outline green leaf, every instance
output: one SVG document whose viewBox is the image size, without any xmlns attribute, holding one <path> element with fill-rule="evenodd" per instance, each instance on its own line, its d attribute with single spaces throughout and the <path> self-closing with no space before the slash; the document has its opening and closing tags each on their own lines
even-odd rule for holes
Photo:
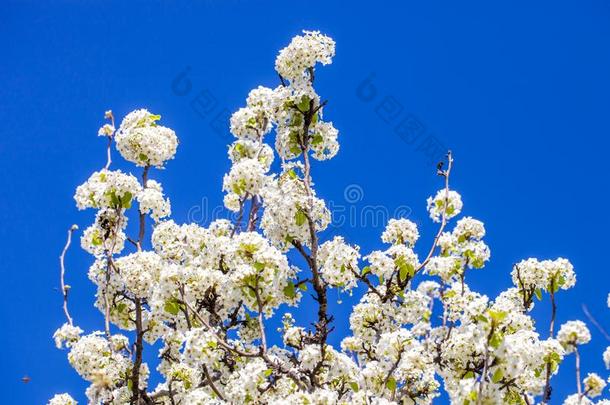
<svg viewBox="0 0 610 405">
<path fill-rule="evenodd" d="M 451 298 L 457 295 L 456 291 L 452 290 L 449 290 L 443 294 L 443 298 Z"/>
<path fill-rule="evenodd" d="M 317 145 L 323 142 L 323 138 L 322 135 L 318 134 L 315 134 L 312 139 L 311 144 L 312 145 Z"/>
<path fill-rule="evenodd" d="M 309 110 L 310 106 L 310 101 L 308 97 L 303 95 L 300 101 L 297 105 L 297 108 L 302 112 L 306 112 Z"/>
<path fill-rule="evenodd" d="M 253 265 L 253 266 L 256 270 L 260 272 L 261 271 L 265 268 L 265 264 L 264 263 L 256 262 Z"/>
<path fill-rule="evenodd" d="M 363 276 L 369 273 L 371 270 L 370 266 L 365 266 L 362 270 L 361 275 Z"/>
<path fill-rule="evenodd" d="M 263 373 L 265 377 L 269 377 L 273 372 L 273 370 L 271 369 L 266 369 Z"/>
<path fill-rule="evenodd" d="M 125 208 L 130 208 L 133 195 L 129 192 L 125 192 L 121 199 L 121 206 Z"/>
<path fill-rule="evenodd" d="M 502 322 L 506 317 L 507 316 L 507 312 L 503 311 L 497 311 L 489 310 L 488 313 L 489 317 L 491 318 L 494 323 L 498 324 Z"/>
<path fill-rule="evenodd" d="M 110 196 L 111 202 L 113 206 L 120 206 L 120 201 L 115 192 L 113 190 L 111 193 L 110 191 Z"/>
<path fill-rule="evenodd" d="M 307 291 L 308 288 L 306 283 L 305 282 L 298 284 L 298 288 L 302 291 Z"/>
<path fill-rule="evenodd" d="M 535 291 L 535 295 L 537 298 L 537 299 L 541 301 L 542 299 L 542 292 L 540 288 L 537 288 Z"/>
<path fill-rule="evenodd" d="M 462 378 L 463 379 L 474 378 L 474 376 L 475 376 L 473 371 L 468 371 L 467 374 L 466 372 Z"/>
<path fill-rule="evenodd" d="M 399 272 L 399 278 L 401 282 L 405 280 L 406 280 L 407 277 L 409 273 L 408 268 L 405 266 L 401 266 Z"/>
<path fill-rule="evenodd" d="M 290 281 L 286 286 L 283 290 L 284 295 L 291 299 L 295 298 L 296 294 L 295 287 L 294 283 Z"/>
<path fill-rule="evenodd" d="M 240 249 L 241 249 L 250 254 L 254 254 L 258 249 L 256 245 L 254 244 L 249 244 L 244 243 L 240 244 Z"/>
<path fill-rule="evenodd" d="M 485 323 L 489 322 L 489 320 L 483 315 L 479 315 L 475 318 L 478 320 Z"/>
<path fill-rule="evenodd" d="M 140 153 L 138 157 L 139 157 L 139 159 L 145 162 L 148 161 L 148 158 L 146 154 Z"/>
<path fill-rule="evenodd" d="M 243 144 L 239 143 L 237 143 L 234 148 L 234 149 L 239 155 L 243 157 L 247 155 L 247 151 Z"/>
<path fill-rule="evenodd" d="M 391 391 L 395 391 L 396 387 L 397 387 L 397 383 L 394 377 L 390 377 L 387 381 L 386 383 L 386 387 Z"/>
<path fill-rule="evenodd" d="M 500 346 L 503 340 L 503 335 L 500 333 L 497 332 L 493 334 L 489 342 L 490 346 L 496 349 Z"/>
<path fill-rule="evenodd" d="M 295 179 L 298 177 L 295 171 L 293 170 L 295 169 L 290 169 L 287 173 L 290 178 Z"/>
<path fill-rule="evenodd" d="M 102 245 L 103 242 L 101 238 L 96 234 L 97 235 L 94 235 L 92 239 L 92 243 L 94 246 L 98 246 Z"/>
<path fill-rule="evenodd" d="M 298 227 L 302 225 L 306 222 L 307 218 L 304 212 L 300 209 L 295 213 L 295 221 Z"/>
<path fill-rule="evenodd" d="M 499 367 L 494 373 L 492 377 L 492 381 L 495 383 L 497 383 L 501 381 L 503 377 L 503 372 Z"/>
<path fill-rule="evenodd" d="M 301 151 L 301 148 L 299 146 L 296 145 L 290 146 L 289 151 L 296 156 L 300 155 Z"/>
<path fill-rule="evenodd" d="M 396 264 L 399 268 L 399 280 L 402 282 L 408 278 L 406 277 L 411 277 L 415 274 L 415 270 L 412 264 L 407 262 L 403 257 L 398 257 L 395 261 Z"/>
<path fill-rule="evenodd" d="M 359 391 L 359 387 L 358 383 L 352 381 L 352 382 L 349 383 L 350 386 L 353 392 L 357 392 Z"/>
<path fill-rule="evenodd" d="M 173 315 L 177 315 L 180 310 L 180 304 L 174 299 L 172 299 L 165 302 L 164 309 L 167 312 Z"/>
</svg>

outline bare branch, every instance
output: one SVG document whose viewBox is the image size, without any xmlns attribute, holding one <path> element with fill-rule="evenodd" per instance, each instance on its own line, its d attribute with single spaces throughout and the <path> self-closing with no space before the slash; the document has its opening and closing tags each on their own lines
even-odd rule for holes
<svg viewBox="0 0 610 405">
<path fill-rule="evenodd" d="M 61 291 L 63 298 L 63 310 L 69 324 L 69 325 L 73 326 L 73 320 L 69 313 L 67 304 L 68 298 L 68 294 L 70 287 L 65 284 L 65 256 L 70 246 L 71 242 L 72 235 L 74 231 L 78 230 L 78 225 L 72 225 L 67 232 L 67 238 L 66 243 L 59 258 L 60 262 L 60 283 Z"/>
<path fill-rule="evenodd" d="M 610 336 L 606 331 L 592 315 L 585 304 L 581 304 L 582 309 L 585 315 L 588 319 L 602 334 L 606 340 L 610 341 Z"/>
</svg>

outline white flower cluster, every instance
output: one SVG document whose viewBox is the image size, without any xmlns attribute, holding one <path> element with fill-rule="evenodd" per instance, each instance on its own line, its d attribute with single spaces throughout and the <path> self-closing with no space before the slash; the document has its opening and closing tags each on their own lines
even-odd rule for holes
<svg viewBox="0 0 610 405">
<path fill-rule="evenodd" d="M 223 183 L 223 191 L 231 192 L 235 195 L 242 197 L 247 194 L 252 195 L 258 195 L 269 179 L 265 174 L 265 169 L 257 159 L 243 159 L 232 166 L 231 170 L 225 177 Z"/>
<path fill-rule="evenodd" d="M 441 250 L 441 255 L 432 257 L 426 265 L 426 272 L 431 275 L 439 276 L 444 282 L 450 282 L 463 277 L 466 268 L 473 268 L 478 269 L 482 268 L 489 259 L 491 255 L 489 247 L 481 240 L 485 236 L 485 231 L 483 223 L 470 217 L 464 217 L 458 221 L 452 232 L 444 232 L 439 238 L 438 244 Z"/>
<path fill-rule="evenodd" d="M 100 136 L 111 137 L 115 132 L 115 127 L 110 124 L 104 124 L 98 131 L 98 136 Z"/>
<path fill-rule="evenodd" d="M 517 287 L 528 289 L 538 289 L 553 292 L 562 289 L 566 290 L 574 286 L 576 282 L 576 276 L 572 265 L 568 260 L 561 258 L 554 260 L 547 260 L 541 261 L 531 258 L 517 263 L 511 274 L 513 282 Z"/>
<path fill-rule="evenodd" d="M 575 349 L 577 345 L 587 344 L 591 339 L 591 335 L 585 323 L 576 319 L 575 321 L 569 321 L 562 325 L 557 335 L 558 340 L 569 354 Z"/>
<path fill-rule="evenodd" d="M 310 196 L 303 180 L 297 175 L 294 169 L 288 169 L 285 173 L 268 184 L 261 192 L 265 209 L 261 221 L 261 227 L 267 237 L 283 249 L 290 247 L 293 240 L 308 246 L 310 245 L 310 220 L 314 227 L 316 232 L 324 231 L 330 223 L 331 216 L 323 200 L 317 198 L 312 190 Z"/>
<path fill-rule="evenodd" d="M 327 160 L 332 158 L 339 152 L 339 144 L 337 140 L 338 136 L 338 130 L 333 126 L 332 122 L 322 122 L 320 121 L 311 127 L 311 139 L 310 144 L 313 151 L 313 157 L 318 160 Z"/>
<path fill-rule="evenodd" d="M 104 386 L 115 386 L 121 383 L 132 365 L 131 361 L 120 353 L 114 352 L 107 339 L 100 335 L 102 333 L 94 333 L 83 337 L 72 345 L 68 358 L 73 368 L 85 379 L 98 385 Z"/>
<path fill-rule="evenodd" d="M 329 37 L 324 35 L 317 31 L 303 31 L 304 35 L 294 37 L 290 44 L 285 48 L 281 50 L 276 60 L 275 65 L 276 71 L 283 77 L 291 81 L 301 79 L 306 69 L 314 67 L 316 63 L 321 63 L 324 65 L 330 64 L 335 54 L 335 42 Z"/>
<path fill-rule="evenodd" d="M 154 115 L 145 109 L 141 109 L 129 113 L 123 120 L 115 136 L 117 147 L 122 157 L 138 166 L 148 166 L 163 167 L 164 163 L 174 157 L 178 144 L 178 140 L 174 131 L 166 127 L 160 126 L 156 123 L 161 117 L 158 115 Z"/>
<path fill-rule="evenodd" d="M 63 394 L 57 394 L 52 398 L 49 401 L 47 405 L 77 405 L 77 401 L 72 398 L 69 394 L 65 393 Z"/>
<path fill-rule="evenodd" d="M 438 191 L 434 197 L 429 197 L 427 201 L 427 208 L 431 218 L 436 222 L 440 222 L 443 215 L 448 219 L 455 217 L 461 212 L 463 205 L 460 195 L 456 191 L 443 189 Z"/>
<path fill-rule="evenodd" d="M 260 86 L 258 88 L 251 91 L 247 98 L 247 103 L 246 107 L 241 108 L 232 115 L 230 121 L 230 128 L 232 133 L 238 138 L 242 140 L 248 140 L 261 142 L 264 135 L 268 134 L 271 130 L 274 116 L 273 106 L 276 101 L 277 94 L 275 90 Z"/>
<path fill-rule="evenodd" d="M 148 214 L 157 222 L 161 219 L 171 215 L 171 206 L 168 198 L 164 198 L 161 184 L 154 180 L 148 180 L 145 187 L 137 196 L 140 208 L 139 207 L 141 213 Z"/>
<path fill-rule="evenodd" d="M 137 179 L 133 176 L 129 174 L 124 174 L 120 170 L 114 171 L 104 169 L 100 171 L 93 173 L 86 183 L 79 186 L 76 191 L 74 198 L 79 209 L 92 208 L 98 209 L 103 208 L 130 208 L 133 197 L 140 192 L 141 187 Z"/>
<path fill-rule="evenodd" d="M 128 219 L 121 210 L 106 208 L 98 211 L 95 222 L 84 231 L 81 237 L 81 247 L 86 251 L 94 256 L 99 257 L 109 254 L 120 254 L 124 248 L 126 238 L 125 229 L 127 226 Z"/>
<path fill-rule="evenodd" d="M 390 219 L 381 237 L 382 241 L 386 243 L 397 244 L 406 244 L 409 246 L 414 246 L 419 237 L 419 232 L 416 224 L 409 220 L 400 218 L 402 219 Z"/>
<path fill-rule="evenodd" d="M 324 280 L 330 285 L 336 287 L 340 287 L 346 290 L 350 289 L 356 285 L 356 276 L 359 272 L 358 265 L 358 261 L 360 257 L 359 248 L 350 246 L 344 242 L 342 237 L 337 236 L 333 240 L 323 243 L 320 247 L 318 258 L 320 263 L 320 271 Z"/>
<path fill-rule="evenodd" d="M 606 381 L 598 375 L 594 373 L 589 373 L 583 380 L 584 391 L 589 398 L 594 398 L 600 395 L 606 386 Z"/>
<path fill-rule="evenodd" d="M 153 252 L 145 252 L 137 252 L 120 258 L 115 261 L 114 265 L 124 284 L 126 290 L 136 297 L 145 298 L 151 295 L 154 284 L 158 281 L 163 264 L 162 264 L 160 256 Z"/>
<path fill-rule="evenodd" d="M 84 332 L 80 327 L 71 325 L 67 323 L 65 323 L 54 333 L 53 337 L 57 348 L 60 349 L 64 347 L 69 348 L 76 342 L 80 339 L 80 335 Z"/>
</svg>

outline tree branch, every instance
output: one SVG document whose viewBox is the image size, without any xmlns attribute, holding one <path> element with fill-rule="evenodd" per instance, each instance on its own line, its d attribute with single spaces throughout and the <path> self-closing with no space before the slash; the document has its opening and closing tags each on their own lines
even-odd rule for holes
<svg viewBox="0 0 610 405">
<path fill-rule="evenodd" d="M 59 258 L 60 262 L 60 286 L 63 299 L 63 310 L 69 324 L 69 325 L 73 326 L 73 320 L 69 313 L 67 304 L 68 298 L 68 294 L 70 287 L 65 284 L 65 256 L 70 246 L 71 242 L 72 235 L 74 231 L 78 230 L 78 225 L 72 225 L 67 232 L 67 238 L 66 243 L 63 249 Z"/>
</svg>

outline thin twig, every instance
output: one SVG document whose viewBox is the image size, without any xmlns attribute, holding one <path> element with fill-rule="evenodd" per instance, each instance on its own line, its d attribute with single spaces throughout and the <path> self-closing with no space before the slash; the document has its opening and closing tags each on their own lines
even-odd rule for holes
<svg viewBox="0 0 610 405">
<path fill-rule="evenodd" d="M 70 326 L 73 326 L 73 320 L 69 313 L 67 304 L 68 298 L 68 293 L 70 287 L 65 284 L 65 256 L 70 246 L 73 232 L 78 229 L 78 225 L 72 225 L 67 232 L 67 238 L 66 243 L 64 247 L 60 256 L 60 283 L 61 291 L 63 298 L 63 310 L 68 322 Z"/>
<path fill-rule="evenodd" d="M 575 369 L 577 388 L 577 392 L 580 397 L 582 394 L 582 390 L 580 376 L 580 356 L 577 345 L 578 344 L 574 343 L 575 363 Z"/>
<path fill-rule="evenodd" d="M 606 340 L 610 341 L 610 336 L 605 330 L 592 315 L 585 304 L 581 304 L 582 309 L 585 315 L 589 320 L 602 334 Z"/>
<path fill-rule="evenodd" d="M 204 364 L 203 369 L 203 371 L 209 386 L 212 390 L 221 400 L 225 401 L 225 399 L 214 383 L 210 375 L 206 366 Z"/>
<path fill-rule="evenodd" d="M 439 171 L 439 174 L 443 175 L 445 179 L 445 205 L 443 211 L 441 215 L 441 224 L 434 239 L 433 243 L 424 261 L 420 265 L 415 272 L 416 273 L 418 272 L 426 266 L 432 257 L 432 256 L 438 245 L 439 240 L 446 226 L 447 222 L 447 213 L 446 215 L 449 193 L 449 181 L 451 170 L 453 165 L 453 161 L 452 152 L 448 150 L 447 156 L 448 168 L 444 171 Z"/>
<path fill-rule="evenodd" d="M 105 168 L 107 170 L 108 170 L 112 162 L 111 155 L 111 149 L 113 137 L 114 133 L 110 133 L 112 134 L 107 135 L 108 140 L 107 149 L 107 162 Z M 105 115 L 105 118 L 110 119 L 113 130 L 115 127 L 114 115 L 113 115 L 112 111 L 107 111 Z"/>
<path fill-rule="evenodd" d="M 552 279 L 549 288 L 550 295 L 551 301 L 551 316 L 549 330 L 549 338 L 553 338 L 554 334 L 554 328 L 557 308 L 555 300 L 555 286 L 554 279 Z M 543 403 L 548 403 L 551 398 L 552 389 L 550 384 L 551 372 L 551 362 L 547 362 L 546 366 L 545 387 L 543 393 Z"/>
</svg>

